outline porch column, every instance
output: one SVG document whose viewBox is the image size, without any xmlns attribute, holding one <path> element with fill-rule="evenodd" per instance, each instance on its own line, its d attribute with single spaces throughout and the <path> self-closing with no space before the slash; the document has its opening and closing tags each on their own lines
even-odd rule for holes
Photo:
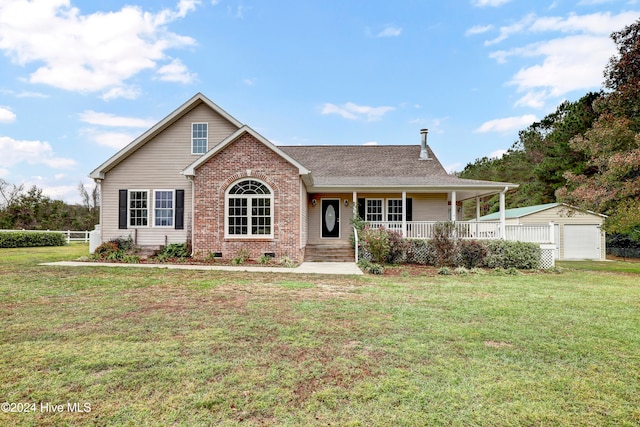
<svg viewBox="0 0 640 427">
<path fill-rule="evenodd" d="M 356 217 L 358 213 L 357 198 L 357 193 L 355 190 L 352 194 L 353 207 L 352 210 L 352 217 L 354 218 Z"/>
<path fill-rule="evenodd" d="M 505 194 L 507 190 L 507 188 L 506 187 L 504 191 L 500 192 L 499 199 L 500 224 L 500 236 L 502 240 L 506 239 L 506 228 L 505 223 L 506 219 L 505 214 Z"/>
<path fill-rule="evenodd" d="M 456 222 L 456 214 L 457 208 L 456 204 L 457 204 L 456 196 L 456 192 L 452 190 L 451 195 L 451 220 L 452 222 Z"/>
<path fill-rule="evenodd" d="M 402 194 L 402 237 L 406 239 L 407 233 L 407 229 L 406 212 L 407 208 L 406 207 L 406 191 L 403 191 Z"/>
<path fill-rule="evenodd" d="M 476 216 L 475 231 L 475 235 L 477 238 L 480 234 L 479 233 L 479 228 L 480 208 L 480 196 L 476 196 Z"/>
</svg>

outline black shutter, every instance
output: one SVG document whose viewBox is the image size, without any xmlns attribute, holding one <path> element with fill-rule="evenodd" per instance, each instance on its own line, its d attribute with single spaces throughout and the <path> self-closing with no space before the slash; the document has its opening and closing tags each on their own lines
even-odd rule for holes
<svg viewBox="0 0 640 427">
<path fill-rule="evenodd" d="M 176 190 L 175 216 L 175 228 L 180 230 L 184 229 L 184 197 L 185 193 L 184 190 Z"/>
<path fill-rule="evenodd" d="M 406 205 L 407 203 L 406 212 L 406 221 L 412 221 L 412 198 L 406 198 Z"/>
<path fill-rule="evenodd" d="M 127 229 L 127 212 L 128 194 L 128 190 L 122 188 L 119 192 L 119 220 L 118 218 L 119 229 Z"/>
<path fill-rule="evenodd" d="M 365 219 L 366 213 L 366 202 L 365 198 L 359 198 L 357 199 L 358 207 L 358 214 L 361 219 Z"/>
</svg>

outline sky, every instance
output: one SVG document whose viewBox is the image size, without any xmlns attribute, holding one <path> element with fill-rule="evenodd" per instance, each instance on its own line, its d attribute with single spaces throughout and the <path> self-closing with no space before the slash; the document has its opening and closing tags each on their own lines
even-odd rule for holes
<svg viewBox="0 0 640 427">
<path fill-rule="evenodd" d="M 428 143 L 447 170 L 458 171 L 478 158 L 500 156 L 518 139 L 518 132 L 554 111 L 564 100 L 575 101 L 590 91 L 602 90 L 606 63 L 617 51 L 609 35 L 640 19 L 640 0 L 454 0 L 443 2 L 417 0 L 152 0 L 0 0 L 0 178 L 12 184 L 37 185 L 48 197 L 79 203 L 78 184 L 93 185 L 87 174 L 199 91 L 241 122 L 248 125 L 277 145 L 307 145 L 420 144 L 420 129 L 429 128 Z"/>
</svg>

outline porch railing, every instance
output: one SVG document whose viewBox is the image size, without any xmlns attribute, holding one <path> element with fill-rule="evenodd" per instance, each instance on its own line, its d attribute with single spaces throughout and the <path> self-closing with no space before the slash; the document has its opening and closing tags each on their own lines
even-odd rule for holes
<svg viewBox="0 0 640 427">
<path fill-rule="evenodd" d="M 504 238 L 507 240 L 541 243 L 554 243 L 553 223 L 550 224 L 534 225 L 506 225 Z M 501 239 L 500 221 L 455 221 L 455 232 L 456 238 L 465 239 Z M 439 222 L 435 221 L 406 221 L 406 230 L 403 234 L 403 223 L 399 221 L 370 221 L 369 226 L 376 228 L 382 227 L 400 232 L 405 237 L 411 239 L 427 239 L 432 237 L 434 226 Z"/>
</svg>

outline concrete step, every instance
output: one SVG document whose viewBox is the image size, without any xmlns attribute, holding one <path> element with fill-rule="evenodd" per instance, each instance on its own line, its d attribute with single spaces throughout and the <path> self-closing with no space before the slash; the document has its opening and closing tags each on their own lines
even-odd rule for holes
<svg viewBox="0 0 640 427">
<path fill-rule="evenodd" d="M 354 262 L 354 250 L 350 246 L 346 246 L 343 244 L 317 244 L 315 245 L 307 245 L 305 252 L 305 261 L 314 262 L 319 262 L 323 261 L 328 262 Z"/>
</svg>

